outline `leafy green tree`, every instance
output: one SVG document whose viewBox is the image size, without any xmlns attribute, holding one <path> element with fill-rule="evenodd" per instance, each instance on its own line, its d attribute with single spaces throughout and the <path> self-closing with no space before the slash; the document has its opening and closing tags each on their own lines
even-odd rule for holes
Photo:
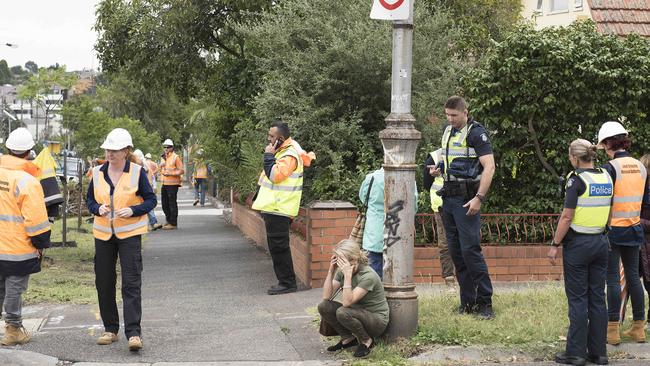
<svg viewBox="0 0 650 366">
<path fill-rule="evenodd" d="M 6 61 L 6 60 L 2 59 L 1 61 L 0 59 L 0 84 L 6 84 L 10 83 L 12 79 L 10 70 Z"/>
<path fill-rule="evenodd" d="M 471 113 L 484 123 L 491 132 L 497 166 L 497 173 L 491 191 L 490 210 L 505 212 L 557 212 L 561 206 L 561 180 L 571 169 L 567 155 L 568 144 L 577 137 L 595 141 L 598 130 L 604 121 L 621 119 L 633 138 L 632 152 L 638 156 L 650 150 L 650 131 L 646 127 L 649 122 L 650 98 L 650 42 L 637 36 L 630 36 L 624 39 L 597 33 L 593 22 L 577 22 L 566 28 L 547 28 L 537 32 L 529 25 L 522 25 L 494 47 L 480 67 L 472 71 L 465 80 L 465 92 L 470 100 Z M 602 154 L 601 162 L 608 159 Z"/>
<path fill-rule="evenodd" d="M 34 74 L 38 72 L 39 69 L 37 64 L 35 62 L 31 61 L 27 61 L 24 66 L 27 70 Z"/>
</svg>

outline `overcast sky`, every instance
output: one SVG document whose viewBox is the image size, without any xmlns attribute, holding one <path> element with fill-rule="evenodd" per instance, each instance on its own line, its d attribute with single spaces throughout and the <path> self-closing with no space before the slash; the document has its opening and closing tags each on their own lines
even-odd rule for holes
<svg viewBox="0 0 650 366">
<path fill-rule="evenodd" d="M 97 37 L 96 32 L 91 29 L 95 20 L 95 8 L 99 0 L 0 0 L 0 59 L 5 59 L 10 66 L 22 65 L 31 60 L 37 63 L 39 67 L 46 67 L 55 64 L 66 65 L 68 71 L 94 68 L 99 69 L 99 62 L 96 57 L 93 47 Z M 5 43 L 14 43 L 20 46 L 16 49 L 5 46 Z"/>
</svg>

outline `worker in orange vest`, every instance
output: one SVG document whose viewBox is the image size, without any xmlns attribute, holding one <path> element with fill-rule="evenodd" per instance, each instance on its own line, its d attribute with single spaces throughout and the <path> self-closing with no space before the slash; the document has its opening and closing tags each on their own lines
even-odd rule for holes
<svg viewBox="0 0 650 366">
<path fill-rule="evenodd" d="M 194 207 L 200 202 L 201 207 L 204 207 L 205 203 L 205 199 L 207 187 L 207 181 L 209 173 L 209 169 L 203 157 L 203 150 L 199 149 L 197 152 L 197 156 L 194 162 L 194 168 L 192 178 L 194 184 L 195 192 L 195 199 L 193 205 Z"/>
<path fill-rule="evenodd" d="M 142 270 L 141 235 L 147 233 L 147 213 L 156 206 L 156 196 L 150 185 L 145 172 L 142 167 L 128 160 L 133 145 L 131 136 L 127 130 L 120 128 L 110 131 L 101 147 L 106 153 L 106 163 L 92 168 L 92 178 L 88 188 L 87 205 L 90 212 L 94 215 L 93 232 L 95 240 L 95 280 L 101 317 L 104 325 L 104 331 L 97 341 L 98 345 L 107 345 L 117 341 L 120 324 L 115 295 L 116 273 L 115 265 L 119 254 L 121 269 L 124 325 L 129 350 L 138 352 L 143 346 L 141 335 L 141 274 Z"/>
<path fill-rule="evenodd" d="M 41 169 L 26 160 L 35 144 L 29 131 L 24 128 L 18 128 L 9 135 L 5 145 L 8 151 L 0 163 L 0 303 L 4 310 L 5 334 L 0 343 L 7 346 L 27 343 L 31 337 L 22 325 L 22 295 L 27 289 L 30 274 L 40 272 L 40 261 L 43 249 L 50 246 L 50 223 L 48 219 L 43 190 L 40 183 L 33 173 Z"/>
<path fill-rule="evenodd" d="M 155 173 L 157 170 L 157 165 L 150 161 L 147 161 L 144 154 L 140 149 L 136 149 L 131 156 L 133 157 L 132 161 L 137 164 L 142 166 L 147 175 L 147 178 L 151 186 L 153 191 L 155 192 Z M 162 228 L 162 225 L 158 223 L 153 209 L 147 213 L 150 230 L 154 231 Z"/>
<path fill-rule="evenodd" d="M 614 185 L 611 213 L 608 225 L 608 237 L 610 245 L 607 279 L 608 328 L 607 335 L 607 342 L 614 345 L 621 343 L 619 330 L 620 326 L 621 291 L 620 278 L 620 263 L 622 262 L 632 304 L 633 314 L 633 323 L 632 328 L 622 333 L 637 342 L 644 342 L 646 338 L 645 333 L 645 314 L 644 293 L 639 275 L 639 257 L 640 247 L 644 242 L 644 231 L 640 223 L 640 212 L 646 185 L 647 172 L 644 165 L 627 152 L 631 145 L 627 130 L 618 122 L 611 121 L 603 124 L 598 132 L 598 144 L 606 153 L 611 160 L 602 166 L 612 177 Z"/>
<path fill-rule="evenodd" d="M 161 157 L 160 171 L 162 183 L 161 196 L 162 206 L 167 222 L 162 228 L 164 230 L 173 230 L 177 228 L 178 207 L 177 202 L 177 196 L 178 190 L 181 185 L 181 177 L 184 172 L 183 164 L 181 159 L 174 151 L 174 145 L 172 139 L 167 139 L 162 143 L 165 150 Z"/>
</svg>

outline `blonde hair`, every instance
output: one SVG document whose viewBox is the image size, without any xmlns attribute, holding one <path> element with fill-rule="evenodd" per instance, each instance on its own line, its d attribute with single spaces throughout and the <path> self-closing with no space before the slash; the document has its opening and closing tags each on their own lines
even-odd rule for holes
<svg viewBox="0 0 650 366">
<path fill-rule="evenodd" d="M 642 164 L 646 167 L 646 170 L 650 170 L 650 154 L 645 154 L 639 159 Z"/>
<path fill-rule="evenodd" d="M 577 139 L 570 143 L 569 154 L 583 162 L 588 163 L 593 161 L 596 155 L 597 146 L 588 141 L 584 139 Z"/>
<path fill-rule="evenodd" d="M 361 249 L 360 245 L 356 242 L 352 240 L 348 239 L 344 239 L 338 243 L 333 252 L 338 257 L 342 257 L 348 260 L 352 264 L 367 264 L 368 260 L 366 254 Z"/>
</svg>

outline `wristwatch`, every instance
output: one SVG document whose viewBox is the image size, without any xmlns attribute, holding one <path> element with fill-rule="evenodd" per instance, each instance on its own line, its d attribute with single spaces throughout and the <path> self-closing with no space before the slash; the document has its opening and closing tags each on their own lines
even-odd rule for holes
<svg viewBox="0 0 650 366">
<path fill-rule="evenodd" d="M 557 243 L 553 240 L 555 239 L 553 239 L 550 244 L 551 246 L 558 247 L 562 244 L 561 243 Z"/>
<path fill-rule="evenodd" d="M 474 196 L 476 197 L 480 200 L 478 201 L 484 202 L 486 198 L 486 196 L 479 193 L 478 193 Z"/>
</svg>

